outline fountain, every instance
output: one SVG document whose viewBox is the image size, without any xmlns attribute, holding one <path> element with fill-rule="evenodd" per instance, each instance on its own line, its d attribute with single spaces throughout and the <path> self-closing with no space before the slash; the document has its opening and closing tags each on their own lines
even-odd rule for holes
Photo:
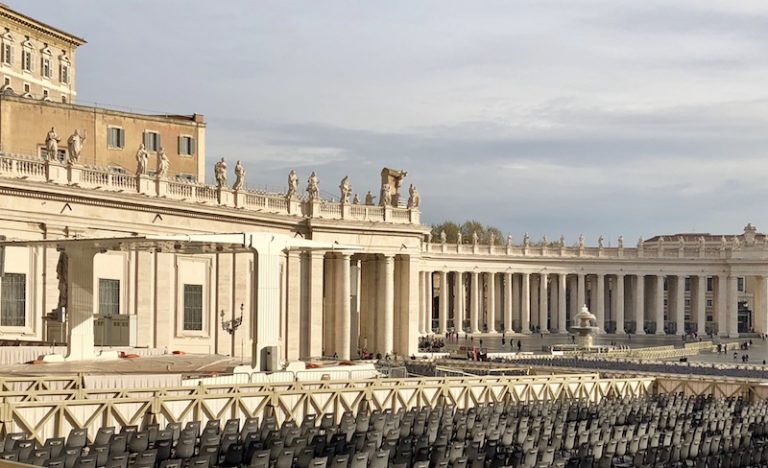
<svg viewBox="0 0 768 468">
<path fill-rule="evenodd" d="M 592 325 L 593 321 L 596 321 L 596 316 L 590 312 L 585 304 L 581 308 L 579 313 L 575 315 L 574 320 L 578 325 L 571 327 L 576 337 L 576 349 L 581 350 L 594 350 L 594 338 L 598 331 L 598 327 Z"/>
</svg>

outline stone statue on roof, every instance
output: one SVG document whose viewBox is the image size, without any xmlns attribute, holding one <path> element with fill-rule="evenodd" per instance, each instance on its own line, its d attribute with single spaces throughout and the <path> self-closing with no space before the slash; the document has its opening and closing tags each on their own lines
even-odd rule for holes
<svg viewBox="0 0 768 468">
<path fill-rule="evenodd" d="M 298 185 L 299 179 L 294 169 L 289 172 L 288 179 L 288 190 L 286 196 L 288 198 L 292 198 L 297 196 L 298 190 Z"/>
<path fill-rule="evenodd" d="M 348 176 L 344 176 L 340 183 L 339 187 L 340 191 L 340 203 L 345 204 L 349 202 L 349 198 L 352 190 L 351 184 Z"/>
<path fill-rule="evenodd" d="M 169 160 L 162 146 L 157 153 L 157 163 L 156 176 L 161 179 L 167 178 L 169 170 L 170 164 Z"/>
<path fill-rule="evenodd" d="M 47 160 L 56 160 L 58 156 L 58 143 L 60 140 L 56 132 L 55 127 L 51 127 L 50 131 L 47 134 L 45 141 L 47 156 Z"/>
<path fill-rule="evenodd" d="M 80 136 L 79 130 L 75 129 L 74 133 L 68 138 L 68 161 L 70 164 L 74 164 L 78 163 L 83 147 L 83 143 L 86 138 L 85 134 Z"/>
<path fill-rule="evenodd" d="M 310 200 L 319 200 L 319 180 L 314 171 L 313 170 L 308 180 L 307 191 Z"/>
<path fill-rule="evenodd" d="M 227 165 L 223 157 L 219 161 L 215 163 L 214 168 L 215 177 L 216 183 L 218 188 L 222 188 L 226 186 L 227 180 Z"/>
<path fill-rule="evenodd" d="M 137 164 L 136 175 L 146 175 L 147 171 L 148 154 L 143 143 L 140 143 L 138 151 L 137 149 L 136 158 Z"/>
<path fill-rule="evenodd" d="M 235 191 L 239 191 L 243 189 L 244 185 L 245 175 L 245 171 L 244 167 L 239 159 L 236 163 L 234 170 L 235 176 L 235 181 L 232 188 Z"/>
</svg>

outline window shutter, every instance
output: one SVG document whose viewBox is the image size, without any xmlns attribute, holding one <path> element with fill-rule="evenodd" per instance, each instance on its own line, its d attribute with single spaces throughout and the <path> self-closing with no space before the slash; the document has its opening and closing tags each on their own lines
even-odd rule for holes
<svg viewBox="0 0 768 468">
<path fill-rule="evenodd" d="M 29 55 L 30 53 L 29 67 L 30 71 L 34 71 L 34 64 L 33 55 L 30 51 Z"/>
<path fill-rule="evenodd" d="M 195 138 L 190 137 L 189 139 L 190 145 L 190 155 L 195 155 L 196 151 L 196 142 Z"/>
<path fill-rule="evenodd" d="M 123 148 L 125 145 L 125 133 L 123 129 L 118 129 L 119 142 L 118 147 Z"/>
<path fill-rule="evenodd" d="M 177 138 L 177 145 L 178 149 L 177 153 L 181 155 L 182 154 L 184 154 L 183 149 L 182 142 L 183 144 L 183 137 L 179 136 Z"/>
<path fill-rule="evenodd" d="M 9 55 L 8 60 L 11 65 L 14 63 L 14 57 L 13 50 L 13 46 L 9 46 Z"/>
<path fill-rule="evenodd" d="M 156 139 L 156 144 L 154 148 L 153 149 L 157 151 L 162 147 L 161 139 L 161 135 L 160 133 L 156 133 L 155 135 Z"/>
<path fill-rule="evenodd" d="M 144 132 L 143 135 L 143 141 L 145 148 L 146 149 L 148 150 L 150 146 L 149 140 L 149 136 L 148 132 Z"/>
</svg>

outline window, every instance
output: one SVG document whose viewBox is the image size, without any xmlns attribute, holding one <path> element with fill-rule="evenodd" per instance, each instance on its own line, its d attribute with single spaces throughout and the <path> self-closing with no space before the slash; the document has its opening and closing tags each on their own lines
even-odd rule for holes
<svg viewBox="0 0 768 468">
<path fill-rule="evenodd" d="M 25 326 L 26 296 L 26 274 L 6 273 L 0 279 L 0 325 L 5 326 Z"/>
<path fill-rule="evenodd" d="M 13 47 L 11 43 L 4 41 L 0 50 L 1 56 L 0 58 L 3 64 L 9 65 L 13 65 Z"/>
<path fill-rule="evenodd" d="M 178 153 L 181 155 L 187 155 L 191 156 L 195 154 L 195 139 L 190 136 L 178 136 L 178 146 L 179 148 Z"/>
<path fill-rule="evenodd" d="M 47 89 L 43 89 L 43 99 L 48 99 L 49 97 L 49 91 Z"/>
<path fill-rule="evenodd" d="M 686 277 L 684 283 L 684 287 L 685 291 L 690 291 L 691 289 L 691 279 L 690 277 Z"/>
<path fill-rule="evenodd" d="M 124 148 L 125 144 L 125 134 L 124 129 L 117 127 L 108 127 L 107 132 L 107 142 L 109 148 Z"/>
<path fill-rule="evenodd" d="M 4 86 L 9 87 L 11 84 L 11 78 L 6 76 L 5 78 L 4 76 Z"/>
<path fill-rule="evenodd" d="M 70 79 L 69 74 L 69 65 L 67 64 L 61 64 L 60 67 L 60 82 L 64 84 L 68 84 Z"/>
<path fill-rule="evenodd" d="M 61 101 L 62 103 L 66 103 L 68 102 L 67 97 L 66 95 L 62 95 L 61 97 Z"/>
<path fill-rule="evenodd" d="M 744 290 L 745 282 L 743 277 L 739 277 L 738 279 L 737 277 L 737 289 L 739 292 L 743 292 Z"/>
<path fill-rule="evenodd" d="M 713 308 L 713 301 L 712 299 L 708 299 L 706 302 L 706 306 L 711 308 L 712 306 Z"/>
<path fill-rule="evenodd" d="M 160 134 L 156 132 L 150 131 L 144 131 L 144 143 L 146 151 L 157 151 L 161 148 Z"/>
<path fill-rule="evenodd" d="M 31 92 L 31 85 L 28 83 L 24 83 L 23 88 L 24 90 L 24 94 L 30 94 Z"/>
<path fill-rule="evenodd" d="M 712 280 L 715 278 L 711 277 L 707 277 L 707 291 L 711 292 L 712 291 L 714 290 L 714 284 L 713 286 L 714 281 Z"/>
<path fill-rule="evenodd" d="M 99 314 L 106 315 L 118 315 L 120 312 L 120 281 L 112 279 L 99 279 Z"/>
<path fill-rule="evenodd" d="M 190 284 L 184 284 L 184 291 L 183 305 L 184 309 L 183 328 L 185 330 L 189 330 L 198 331 L 202 330 L 203 308 L 202 306 L 203 302 L 202 285 Z"/>
<path fill-rule="evenodd" d="M 685 307 L 690 307 L 691 303 L 691 300 L 689 299 L 685 299 Z"/>
<path fill-rule="evenodd" d="M 41 70 L 43 77 L 48 78 L 52 78 L 51 59 L 48 57 L 43 57 L 41 61 Z"/>
<path fill-rule="evenodd" d="M 32 71 L 32 52 L 26 49 L 22 51 L 22 57 L 21 55 L 22 63 L 22 70 L 30 72 Z"/>
</svg>

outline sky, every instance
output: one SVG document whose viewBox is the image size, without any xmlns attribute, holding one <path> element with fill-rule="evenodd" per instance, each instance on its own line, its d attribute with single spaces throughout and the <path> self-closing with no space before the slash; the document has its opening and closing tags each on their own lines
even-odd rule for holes
<svg viewBox="0 0 768 468">
<path fill-rule="evenodd" d="M 310 172 L 316 170 L 324 196 L 338 198 L 339 180 L 348 174 L 354 193 L 378 192 L 381 167 L 404 169 L 421 194 L 422 223 L 475 220 L 511 234 L 518 243 L 527 231 L 532 239 L 565 237 L 570 245 L 583 233 L 592 246 L 601 234 L 613 246 L 620 234 L 627 240 L 681 232 L 740 233 L 749 221 L 768 233 L 768 131 L 768 1 L 650 0 L 384 1 L 123 0 L 4 0 L 13 8 L 88 40 L 77 52 L 77 101 L 147 112 L 206 115 L 208 178 L 212 179 L 212 164 L 218 157 L 245 162 L 248 187 L 284 191 L 289 170 L 298 172 L 303 190 Z"/>
</svg>

